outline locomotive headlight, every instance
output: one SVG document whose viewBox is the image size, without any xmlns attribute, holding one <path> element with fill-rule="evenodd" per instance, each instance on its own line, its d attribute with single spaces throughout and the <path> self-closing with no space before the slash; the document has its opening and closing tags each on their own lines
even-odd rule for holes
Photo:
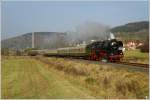
<svg viewBox="0 0 150 100">
<path fill-rule="evenodd" d="M 118 50 L 123 50 L 123 47 L 119 47 Z"/>
<path fill-rule="evenodd" d="M 121 47 L 119 47 L 118 50 L 122 50 L 124 53 L 125 49 L 126 48 Z"/>
</svg>

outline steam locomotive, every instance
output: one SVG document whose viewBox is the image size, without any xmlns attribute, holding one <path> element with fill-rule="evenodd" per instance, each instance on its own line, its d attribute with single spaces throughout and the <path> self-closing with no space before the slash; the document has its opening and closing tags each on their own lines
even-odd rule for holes
<svg viewBox="0 0 150 100">
<path fill-rule="evenodd" d="M 112 40 L 97 41 L 87 45 L 85 45 L 73 47 L 60 48 L 52 50 L 32 50 L 32 53 L 30 51 L 30 54 L 33 54 L 33 53 L 38 52 L 35 54 L 40 54 L 45 56 L 49 56 L 64 57 L 68 57 L 81 58 L 91 60 L 98 60 L 106 62 L 110 61 L 108 62 L 120 61 L 123 57 L 123 45 L 122 41 L 119 41 L 115 39 L 110 39 Z"/>
</svg>

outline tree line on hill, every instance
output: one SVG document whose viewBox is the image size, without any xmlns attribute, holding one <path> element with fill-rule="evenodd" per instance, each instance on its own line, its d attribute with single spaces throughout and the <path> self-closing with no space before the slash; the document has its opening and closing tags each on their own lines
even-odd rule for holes
<svg viewBox="0 0 150 100">
<path fill-rule="evenodd" d="M 149 22 L 147 21 L 141 21 L 143 22 L 138 22 L 130 23 L 120 26 L 116 27 L 111 29 L 111 31 L 115 33 L 118 32 L 137 32 L 145 29 L 149 29 Z"/>
</svg>

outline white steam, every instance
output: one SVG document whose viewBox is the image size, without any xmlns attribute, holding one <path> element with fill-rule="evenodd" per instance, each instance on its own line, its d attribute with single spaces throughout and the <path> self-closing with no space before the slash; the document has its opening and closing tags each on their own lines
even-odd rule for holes
<svg viewBox="0 0 150 100">
<path fill-rule="evenodd" d="M 110 32 L 110 38 L 108 39 L 115 39 L 115 38 L 114 34 Z"/>
<path fill-rule="evenodd" d="M 98 40 L 104 40 L 108 38 L 109 34 L 109 26 L 99 23 L 95 22 L 87 22 L 77 27 L 75 32 L 69 32 L 69 36 L 73 42 L 73 40 L 76 41 L 83 41 Z"/>
</svg>

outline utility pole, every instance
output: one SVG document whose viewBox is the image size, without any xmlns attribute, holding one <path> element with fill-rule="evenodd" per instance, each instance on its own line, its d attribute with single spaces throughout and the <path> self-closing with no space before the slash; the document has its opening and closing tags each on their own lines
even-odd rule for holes
<svg viewBox="0 0 150 100">
<path fill-rule="evenodd" d="M 32 32 L 32 48 L 36 47 L 35 46 L 35 44 L 34 41 L 35 43 L 34 38 L 34 32 Z"/>
</svg>

